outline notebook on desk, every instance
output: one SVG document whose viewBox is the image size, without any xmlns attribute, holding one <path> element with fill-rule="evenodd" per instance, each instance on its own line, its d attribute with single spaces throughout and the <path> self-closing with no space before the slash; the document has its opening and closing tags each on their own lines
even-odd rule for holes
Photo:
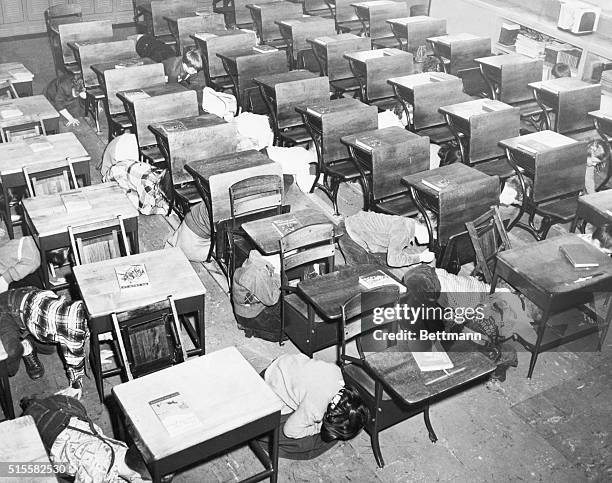
<svg viewBox="0 0 612 483">
<path fill-rule="evenodd" d="M 588 247 L 580 243 L 574 244 L 567 244 L 559 246 L 559 250 L 572 265 L 575 268 L 593 268 L 599 266 L 599 262 Z"/>
<path fill-rule="evenodd" d="M 509 106 L 499 101 L 493 100 L 487 100 L 489 101 L 484 101 L 482 104 L 482 110 L 486 112 L 493 112 L 497 111 L 506 110 Z"/>
<path fill-rule="evenodd" d="M 411 353 L 420 370 L 423 372 L 439 371 L 452 369 L 454 367 L 453 363 L 448 355 L 439 342 L 431 342 L 427 341 L 426 345 L 431 347 L 426 347 L 421 350 L 412 350 Z M 418 347 L 414 349 L 419 349 Z"/>
<path fill-rule="evenodd" d="M 356 146 L 370 153 L 372 152 L 374 148 L 380 146 L 382 143 L 380 139 L 374 137 L 368 136 L 363 136 L 359 138 L 356 138 L 355 143 Z"/>
<path fill-rule="evenodd" d="M 390 285 L 398 287 L 399 293 L 405 293 L 408 288 L 381 270 L 377 270 L 375 273 L 368 275 L 363 275 L 359 277 L 359 284 L 368 290 L 372 290 L 381 287 Z"/>
<path fill-rule="evenodd" d="M 307 107 L 306 111 L 307 113 L 317 117 L 321 117 L 321 115 L 331 111 L 330 110 L 329 108 L 325 106 L 310 106 L 312 107 Z"/>
<path fill-rule="evenodd" d="M 140 89 L 136 89 L 138 90 L 124 91 L 124 95 L 128 100 L 133 101 L 139 99 L 149 98 L 150 96 L 149 94 Z"/>
<path fill-rule="evenodd" d="M 445 177 L 440 175 L 435 176 L 430 176 L 429 178 L 421 180 L 422 184 L 426 186 L 439 192 L 440 191 L 448 187 L 453 183 Z"/>
</svg>

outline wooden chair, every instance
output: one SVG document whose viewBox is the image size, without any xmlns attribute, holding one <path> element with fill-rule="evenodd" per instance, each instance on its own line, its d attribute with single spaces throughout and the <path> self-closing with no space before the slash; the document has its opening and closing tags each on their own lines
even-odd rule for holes
<svg viewBox="0 0 612 483">
<path fill-rule="evenodd" d="M 17 92 L 15 88 L 10 80 L 6 80 L 8 81 L 0 82 L 0 99 L 5 98 L 12 98 L 14 99 L 19 97 Z"/>
<path fill-rule="evenodd" d="M 1 340 L 0 341 L 0 403 L 5 419 L 14 419 L 15 417 L 14 409 L 10 385 L 9 379 L 7 362 L 8 356 Z"/>
<path fill-rule="evenodd" d="M 68 190 L 78 188 L 78 185 L 73 165 L 71 160 L 67 157 L 66 165 L 56 168 L 49 168 L 45 167 L 37 168 L 36 166 L 24 167 L 22 169 L 26 183 L 27 193 L 29 197 L 61 193 Z"/>
<path fill-rule="evenodd" d="M 314 274 L 314 266 L 317 265 L 321 274 L 334 271 L 334 262 L 335 252 L 333 224 L 316 224 L 301 228 L 281 238 L 280 242 L 281 254 L 281 336 L 280 341 L 286 335 L 302 352 L 310 357 L 318 350 L 338 344 L 339 340 L 337 324 L 327 323 L 316 314 L 314 308 L 299 296 L 295 287 L 298 282 Z"/>
<path fill-rule="evenodd" d="M 128 237 L 125 228 L 122 217 L 118 216 L 116 219 L 79 226 L 67 226 L 72 252 L 74 257 L 75 265 L 79 265 L 117 258 L 123 256 L 130 255 L 130 246 Z"/>
<path fill-rule="evenodd" d="M 226 228 L 227 246 L 227 253 L 226 257 L 229 286 L 231 286 L 235 269 L 240 266 L 248 256 L 251 250 L 256 248 L 248 239 L 241 228 L 242 223 L 256 219 L 281 214 L 282 208 L 283 178 L 279 176 L 273 175 L 262 175 L 245 179 L 238 182 L 229 187 L 231 218 L 231 224 Z"/>
<path fill-rule="evenodd" d="M 82 20 L 82 8 L 80 4 L 74 3 L 69 3 L 65 4 L 59 4 L 50 6 L 44 13 L 45 21 L 48 31 L 60 24 L 78 22 Z"/>
<path fill-rule="evenodd" d="M 46 131 L 43 120 L 11 126 L 6 126 L 0 127 L 0 139 L 4 142 L 12 142 L 42 135 L 46 135 Z"/>
<path fill-rule="evenodd" d="M 489 211 L 473 221 L 466 222 L 466 227 L 472 242 L 476 257 L 476 264 L 475 271 L 482 274 L 486 283 L 490 284 L 492 280 L 498 253 L 502 251 L 511 249 L 511 244 L 501 217 L 498 206 L 493 205 Z"/>
<path fill-rule="evenodd" d="M 422 372 L 415 361 L 411 351 L 429 350 L 422 342 L 377 340 L 374 331 L 391 334 L 397 333 L 400 329 L 418 333 L 420 329 L 428 328 L 423 320 L 409 321 L 400 319 L 396 316 L 379 321 L 374 316 L 373 311 L 381 307 L 395 307 L 399 302 L 415 306 L 410 294 L 398 298 L 397 286 L 393 286 L 356 295 L 342 305 L 342 317 L 340 331 L 340 354 L 339 361 L 346 384 L 356 387 L 369 409 L 370 416 L 364 428 L 370 434 L 372 447 L 377 464 L 382 468 L 384 463 L 379 441 L 379 432 L 404 420 L 422 413 L 430 440 L 436 443 L 437 437 L 432 427 L 429 414 L 430 403 L 458 390 L 463 386 L 492 372 L 495 366 L 473 347 L 465 347 L 465 353 L 458 349 L 448 354 L 453 362 L 455 373 L 442 371 Z M 346 345 L 353 340 L 356 344 L 358 355 L 354 356 L 347 353 Z"/>
<path fill-rule="evenodd" d="M 164 300 L 153 303 L 139 309 L 112 314 L 114 336 L 119 348 L 120 363 L 122 375 L 129 380 L 145 375 L 187 360 L 186 346 L 182 336 L 176 307 L 172 295 Z"/>
<path fill-rule="evenodd" d="M 325 0 L 335 21 L 337 33 L 359 33 L 362 28 L 362 25 L 352 5 L 355 2 L 351 0 L 336 0 L 333 2 L 330 0 Z"/>
</svg>

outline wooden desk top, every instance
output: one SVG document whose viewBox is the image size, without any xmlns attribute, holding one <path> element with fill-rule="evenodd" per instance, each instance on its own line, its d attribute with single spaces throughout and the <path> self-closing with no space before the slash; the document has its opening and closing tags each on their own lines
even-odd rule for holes
<svg viewBox="0 0 612 483">
<path fill-rule="evenodd" d="M 246 168 L 265 165 L 273 162 L 269 157 L 255 150 L 250 150 L 224 155 L 209 159 L 191 161 L 187 163 L 186 168 L 194 177 L 199 177 L 203 182 L 208 184 L 211 178 L 217 175 L 240 170 Z"/>
<path fill-rule="evenodd" d="M 409 53 L 396 48 L 383 48 L 385 49 L 368 50 L 364 51 L 348 52 L 344 54 L 344 58 L 365 64 L 367 65 L 369 59 L 373 59 L 385 57 L 397 57 L 400 62 L 402 56 L 410 56 L 412 59 L 412 54 Z"/>
<path fill-rule="evenodd" d="M 381 265 L 367 264 L 345 267 L 342 270 L 333 272 L 300 282 L 297 284 L 298 291 L 309 303 L 313 305 L 319 314 L 323 317 L 329 320 L 336 320 L 341 318 L 341 305 L 355 295 L 368 290 L 359 283 L 359 277 L 373 274 L 380 270 L 397 280 L 386 268 Z"/>
<path fill-rule="evenodd" d="M 28 415 L 0 423 L 0 461 L 5 462 L 16 462 L 36 464 L 51 465 L 36 425 L 32 416 Z M 56 482 L 58 481 L 54 474 L 44 474 L 40 473 L 34 475 L 30 478 L 24 475 L 24 478 L 7 478 L 2 480 L 14 481 L 19 482 L 34 481 L 43 483 Z"/>
<path fill-rule="evenodd" d="M 116 37 L 112 36 L 110 37 L 106 37 L 87 40 L 86 38 L 85 40 L 71 41 L 67 42 L 68 47 L 74 50 L 78 51 L 80 47 L 84 47 L 85 46 L 98 44 L 107 43 L 120 40 Z"/>
<path fill-rule="evenodd" d="M 65 165 L 67 157 L 75 161 L 89 160 L 90 156 L 74 134 L 70 132 L 30 138 L 9 143 L 0 143 L 0 174 L 4 176 L 9 174 L 22 172 L 23 167 L 37 166 L 43 168 L 53 168 Z M 46 148 L 37 152 L 32 149 L 32 145 Z"/>
<path fill-rule="evenodd" d="M 567 136 L 563 135 L 551 130 L 546 130 L 502 140 L 498 143 L 503 147 L 513 150 L 518 150 L 529 156 L 534 156 L 538 153 L 547 151 L 553 149 L 557 149 L 566 145 L 578 143 L 579 142 Z"/>
<path fill-rule="evenodd" d="M 386 20 L 387 23 L 404 27 L 407 27 L 413 24 L 433 22 L 437 22 L 444 19 L 433 17 L 420 15 L 420 16 L 407 17 L 399 18 L 394 18 Z"/>
<path fill-rule="evenodd" d="M 212 9 L 209 14 L 205 14 L 199 15 L 194 11 L 173 12 L 175 13 L 162 17 L 167 21 L 176 24 L 180 18 L 184 18 L 201 17 L 208 15 L 213 15 Z"/>
<path fill-rule="evenodd" d="M 275 21 L 276 24 L 286 26 L 290 28 L 306 24 L 328 23 L 331 20 L 329 19 L 318 16 L 303 16 L 305 17 L 283 20 L 279 20 Z"/>
<path fill-rule="evenodd" d="M 181 84 L 175 83 L 165 83 L 167 84 L 162 84 L 119 92 L 117 95 L 119 98 L 132 105 L 137 101 L 154 97 L 162 96 L 168 94 L 172 94 L 189 90 Z M 147 96 L 131 98 L 131 93 L 139 93 L 144 92 Z"/>
<path fill-rule="evenodd" d="M 90 316 L 96 318 L 110 315 L 110 313 L 136 309 L 151 303 L 165 299 L 170 295 L 177 299 L 199 296 L 206 294 L 206 290 L 199 277 L 181 249 L 173 247 L 161 250 L 157 250 L 73 267 L 73 272 Z M 119 287 L 115 269 L 126 266 L 131 264 L 144 264 L 150 281 L 150 285 L 123 289 Z"/>
<path fill-rule="evenodd" d="M 207 42 L 209 40 L 217 37 L 232 36 L 248 34 L 253 34 L 253 32 L 248 30 L 242 29 L 234 29 L 230 30 L 216 30 L 209 32 L 199 32 L 190 36 L 195 40 L 199 40 L 203 42 Z"/>
<path fill-rule="evenodd" d="M 415 86 L 438 83 L 441 82 L 456 81 L 461 79 L 453 75 L 441 72 L 427 72 L 425 73 L 419 73 L 405 76 L 390 78 L 388 82 L 408 89 L 413 90 Z"/>
<path fill-rule="evenodd" d="M 186 117 L 162 122 L 157 122 L 150 124 L 150 128 L 154 130 L 167 139 L 169 133 L 180 131 L 185 131 L 213 126 L 220 124 L 227 124 L 224 119 L 212 114 L 204 114 L 202 115 Z"/>
<path fill-rule="evenodd" d="M 259 76 L 253 79 L 254 82 L 267 88 L 274 89 L 279 84 L 291 82 L 296 82 L 307 79 L 318 78 L 319 75 L 307 70 L 294 70 L 289 72 L 279 73 L 262 76 Z"/>
<path fill-rule="evenodd" d="M 277 54 L 282 51 L 277 50 L 266 52 L 259 52 L 254 50 L 255 45 L 253 48 L 243 49 L 230 52 L 219 53 L 215 54 L 220 58 L 230 62 L 235 65 L 237 63 L 237 59 L 241 57 L 257 56 L 262 55 Z"/>
<path fill-rule="evenodd" d="M 307 114 L 309 116 L 320 118 L 326 115 L 353 109 L 368 108 L 370 106 L 354 98 L 342 98 L 338 99 L 334 99 L 324 103 L 318 103 L 315 105 L 309 105 L 295 108 L 298 112 Z"/>
<path fill-rule="evenodd" d="M 67 232 L 67 226 L 82 226 L 114 219 L 121 214 L 123 219 L 138 218 L 138 211 L 129 200 L 124 192 L 115 181 L 93 185 L 53 195 L 44 195 L 23 199 L 23 205 L 31 221 L 36 234 L 41 237 Z M 61 195 L 79 192 L 84 194 L 92 208 L 70 212 L 67 211 Z"/>
<path fill-rule="evenodd" d="M 449 34 L 441 36 L 431 37 L 427 39 L 429 41 L 435 44 L 451 45 L 455 43 L 458 43 L 466 41 L 471 41 L 479 39 L 483 39 L 487 37 L 478 36 L 470 33 L 458 33 L 456 34 Z"/>
<path fill-rule="evenodd" d="M 317 44 L 325 48 L 328 44 L 338 42 L 349 40 L 359 39 L 360 37 L 354 34 L 348 33 L 342 33 L 344 34 L 339 34 L 331 36 L 323 36 L 312 39 L 309 39 L 309 42 Z"/>
<path fill-rule="evenodd" d="M 59 118 L 59 114 L 44 95 L 35 95 L 32 96 L 0 101 L 0 126 L 5 127 L 43 120 L 54 119 Z M 18 117 L 3 119 L 1 115 L 2 111 L 9 109 L 17 109 L 21 111 L 22 115 Z"/>
<path fill-rule="evenodd" d="M 25 82 L 32 81 L 34 76 L 23 64 L 14 62 L 9 63 L 0 63 L 0 82 L 10 81 L 14 83 Z"/>
<path fill-rule="evenodd" d="M 597 86 L 601 87 L 601 84 L 592 84 L 575 78 L 568 77 L 552 79 L 527 84 L 535 90 L 541 90 L 555 94 L 581 89 Z"/>
<path fill-rule="evenodd" d="M 587 289 L 607 282 L 608 288 L 612 277 L 612 259 L 607 255 L 575 234 L 568 234 L 563 236 L 550 238 L 515 249 L 504 251 L 497 254 L 498 263 L 502 262 L 509 267 L 542 293 L 551 296 Z M 598 267 L 587 269 L 576 269 L 559 250 L 559 247 L 568 244 L 581 244 L 587 254 L 599 263 Z M 602 274 L 585 280 L 580 279 L 597 273 Z M 519 291 L 522 287 L 516 287 Z"/>
<path fill-rule="evenodd" d="M 602 120 L 609 122 L 612 122 L 612 110 L 609 111 L 602 109 L 599 110 L 590 112 L 588 114 L 593 117 Z M 602 100 L 603 98 L 608 96 L 602 96 Z"/>
<path fill-rule="evenodd" d="M 468 101 L 448 106 L 441 106 L 439 111 L 462 119 L 468 121 L 470 117 L 474 115 L 485 114 L 489 112 L 494 112 L 507 110 L 510 111 L 516 109 L 512 106 L 496 100 L 484 99 L 475 99 L 477 100 Z M 491 110 L 486 110 L 486 106 L 491 106 Z"/>
<path fill-rule="evenodd" d="M 123 411 L 131 421 L 146 449 L 143 453 L 148 461 L 164 458 L 228 432 L 241 429 L 244 425 L 281 410 L 283 403 L 235 347 L 228 347 L 221 350 L 195 358 L 174 366 L 116 386 L 112 389 Z M 170 436 L 148 402 L 178 391 L 201 424 L 178 436 Z"/>
<path fill-rule="evenodd" d="M 506 65 L 513 65 L 525 63 L 531 63 L 536 61 L 537 59 L 532 58 L 519 54 L 514 53 L 510 54 L 496 55 L 484 57 L 474 59 L 477 63 L 485 65 L 493 68 L 500 69 Z"/>
<path fill-rule="evenodd" d="M 605 217 L 612 217 L 612 190 L 605 190 L 589 194 L 580 196 L 578 199 L 578 203 L 581 203 L 587 205 Z"/>
<path fill-rule="evenodd" d="M 418 135 L 398 126 L 394 126 L 385 128 L 365 131 L 341 137 L 342 142 L 364 152 L 371 153 L 372 151 L 366 149 L 357 144 L 358 140 L 366 144 L 373 141 L 372 150 L 375 150 L 379 146 L 385 145 L 386 146 L 400 144 L 410 140 L 421 139 L 421 136 Z"/>
<path fill-rule="evenodd" d="M 363 9 L 368 11 L 371 9 L 375 9 L 379 7 L 382 7 L 386 5 L 400 4 L 402 3 L 390 0 L 371 0 L 373 1 L 360 2 L 351 4 L 354 8 L 359 9 Z"/>
<path fill-rule="evenodd" d="M 277 0 L 264 3 L 251 3 L 246 5 L 247 8 L 251 10 L 260 12 L 264 10 L 274 10 L 281 6 L 285 6 L 292 3 L 285 0 Z"/>
<path fill-rule="evenodd" d="M 489 176 L 481 172 L 462 163 L 456 163 L 441 167 L 431 170 L 413 174 L 402 178 L 402 183 L 407 186 L 412 187 L 435 198 L 438 198 L 440 191 L 434 189 L 424 184 L 423 180 L 434 182 L 442 177 L 448 179 L 451 184 L 447 187 L 452 189 L 461 184 L 484 178 L 488 178 Z"/>
<path fill-rule="evenodd" d="M 292 231 L 298 228 L 315 224 L 332 223 L 336 226 L 336 221 L 321 210 L 305 209 L 261 219 L 247 222 L 242 224 L 242 228 L 262 252 L 267 255 L 275 254 L 280 252 L 280 240 L 282 236 L 276 227 L 274 223 L 280 221 L 297 220 L 298 223 Z M 340 235 L 337 231 L 335 235 Z"/>
<path fill-rule="evenodd" d="M 104 71 L 111 70 L 118 68 L 127 68 L 139 66 L 144 65 L 154 64 L 155 62 L 151 59 L 147 57 L 143 58 L 139 57 L 135 55 L 135 56 L 128 58 L 115 60 L 115 61 L 94 64 L 90 67 L 96 74 L 100 75 L 104 75 Z M 117 67 L 118 65 L 123 67 Z"/>
</svg>

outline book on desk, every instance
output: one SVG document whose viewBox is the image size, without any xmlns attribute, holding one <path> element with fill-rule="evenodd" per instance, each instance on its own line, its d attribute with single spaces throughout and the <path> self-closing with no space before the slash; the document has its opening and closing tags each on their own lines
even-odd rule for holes
<svg viewBox="0 0 612 483">
<path fill-rule="evenodd" d="M 379 146 L 382 144 L 381 140 L 375 137 L 369 136 L 363 136 L 359 138 L 356 138 L 355 143 L 356 146 L 370 153 L 372 152 L 374 148 Z"/>
<path fill-rule="evenodd" d="M 377 270 L 374 274 L 366 275 L 359 276 L 359 284 L 365 288 L 369 290 L 374 290 L 374 289 L 386 286 L 397 286 L 400 293 L 405 293 L 408 288 L 381 270 Z"/>
<path fill-rule="evenodd" d="M 259 45 L 252 47 L 253 51 L 260 53 L 267 53 L 276 52 L 279 50 L 278 49 L 272 46 L 266 45 Z"/>
<path fill-rule="evenodd" d="M 181 393 L 177 391 L 148 402 L 151 408 L 158 418 L 168 433 L 172 437 L 201 428 L 201 422 L 191 408 L 184 399 Z"/>
<path fill-rule="evenodd" d="M 288 234 L 296 230 L 302 226 L 301 222 L 292 214 L 289 218 L 285 219 L 278 220 L 274 220 L 272 223 L 273 226 L 282 238 Z"/>
<path fill-rule="evenodd" d="M 20 109 L 16 108 L 8 108 L 6 109 L 0 110 L 0 117 L 5 120 L 10 119 L 21 117 L 23 113 Z"/>
<path fill-rule="evenodd" d="M 71 213 L 88 210 L 92 208 L 90 203 L 88 199 L 85 194 L 81 191 L 74 191 L 60 194 L 63 203 L 67 213 Z"/>
<path fill-rule="evenodd" d="M 572 265 L 575 268 L 591 268 L 598 267 L 599 263 L 587 246 L 580 243 L 574 244 L 567 244 L 559 246 L 559 250 Z"/>
<path fill-rule="evenodd" d="M 454 365 L 450 358 L 440 343 L 436 341 L 432 342 L 427 341 L 425 345 L 431 344 L 430 347 L 426 347 L 427 350 L 415 350 L 411 351 L 412 356 L 422 372 L 427 372 L 447 370 L 452 369 Z"/>
<path fill-rule="evenodd" d="M 134 287 L 147 286 L 150 284 L 148 275 L 144 264 L 132 264 L 122 267 L 116 267 L 115 270 L 120 289 L 132 288 Z"/>
<path fill-rule="evenodd" d="M 149 98 L 150 96 L 149 94 L 140 89 L 135 89 L 137 90 L 124 91 L 124 95 L 128 100 L 133 101 L 139 99 Z"/>
<path fill-rule="evenodd" d="M 444 176 L 438 175 L 434 175 L 436 176 L 431 176 L 426 179 L 422 179 L 421 182 L 424 185 L 439 192 L 440 191 L 451 186 L 452 182 Z"/>
</svg>

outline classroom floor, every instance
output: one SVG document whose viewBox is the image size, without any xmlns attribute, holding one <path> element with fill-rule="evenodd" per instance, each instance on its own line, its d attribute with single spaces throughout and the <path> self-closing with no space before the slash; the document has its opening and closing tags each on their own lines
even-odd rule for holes
<svg viewBox="0 0 612 483">
<path fill-rule="evenodd" d="M 608 337 L 601 352 L 594 352 L 592 344 L 579 343 L 540 355 L 532 380 L 526 378 L 529 354 L 519 351 L 519 366 L 508 371 L 507 379 L 498 390 L 489 390 L 482 384 L 432 406 L 430 418 L 440 440 L 434 444 L 430 442 L 421 417 L 412 418 L 381 433 L 381 445 L 386 464 L 384 469 L 377 469 L 367 434 L 363 433 L 350 442 L 340 444 L 314 461 L 281 461 L 279 482 L 348 481 L 360 482 L 505 481 L 544 481 L 567 482 L 612 480 L 612 339 Z M 215 264 L 193 264 L 208 291 L 206 301 L 206 351 L 210 352 L 234 344 L 259 372 L 279 354 L 298 351 L 289 341 L 283 347 L 256 338 L 246 339 L 236 326 L 226 288 Z M 247 448 L 239 448 L 175 476 L 175 482 L 223 482 L 236 481 L 249 475 L 260 465 Z M 39 93 L 55 75 L 46 36 L 0 42 L 0 62 L 19 61 L 35 73 L 34 94 Z M 25 395 L 49 395 L 66 386 L 67 381 L 57 354 L 40 356 L 47 372 L 41 380 L 31 381 L 22 369 L 11 381 L 16 404 Z M 140 215 L 140 251 L 160 249 L 179 221 L 175 218 Z M 93 167 L 100 158 L 106 143 L 106 132 L 96 135 L 91 119 L 81 118 L 81 126 L 72 129 L 91 155 Z M 99 403 L 93 379 L 85 380 L 83 401 L 92 419 L 111 435 L 111 429 L 107 408 Z M 359 196 L 354 189 L 344 187 L 340 193 L 342 213 L 351 214 L 359 209 Z M 510 235 L 514 244 L 529 242 L 531 237 L 515 229 Z M 324 351 L 316 356 L 332 361 L 335 355 L 334 351 Z M 116 378 L 105 381 L 105 394 L 110 394 L 110 386 L 119 382 Z M 92 168 L 92 181 L 99 182 L 100 174 Z M 128 35 L 134 32 L 125 27 L 119 33 Z M 309 202 L 326 203 L 316 196 Z M 549 236 L 557 235 L 563 229 L 554 229 Z"/>
</svg>

